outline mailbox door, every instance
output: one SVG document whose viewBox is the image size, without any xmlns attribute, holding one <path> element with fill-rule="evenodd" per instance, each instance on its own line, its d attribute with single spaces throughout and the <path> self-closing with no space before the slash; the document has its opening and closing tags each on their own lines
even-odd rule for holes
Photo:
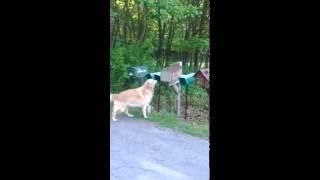
<svg viewBox="0 0 320 180">
<path fill-rule="evenodd" d="M 136 72 L 135 74 L 135 69 L 133 68 L 128 68 L 128 75 L 131 76 L 135 76 Z"/>
<path fill-rule="evenodd" d="M 148 74 L 148 70 L 147 66 L 139 66 L 135 67 L 130 67 L 128 68 L 128 72 L 129 76 L 140 77 L 138 78 L 143 77 Z"/>
<path fill-rule="evenodd" d="M 170 82 L 171 81 L 171 77 L 169 71 L 162 71 L 160 75 L 160 80 L 166 82 Z"/>
<path fill-rule="evenodd" d="M 139 77 L 144 77 L 148 72 L 148 70 L 146 66 L 138 66 L 140 67 L 136 67 L 136 76 Z"/>
<path fill-rule="evenodd" d="M 209 81 L 206 81 L 205 85 L 205 89 L 206 87 L 208 89 L 210 86 Z"/>
<path fill-rule="evenodd" d="M 166 68 L 161 71 L 161 78 L 160 76 L 161 81 L 172 83 L 173 83 L 179 79 L 179 77 L 182 73 L 182 62 L 178 62 L 178 63 L 171 64 L 170 66 Z"/>
<path fill-rule="evenodd" d="M 197 77 L 196 80 L 196 84 L 201 87 L 202 87 L 206 86 L 204 84 L 203 78 Z"/>
</svg>

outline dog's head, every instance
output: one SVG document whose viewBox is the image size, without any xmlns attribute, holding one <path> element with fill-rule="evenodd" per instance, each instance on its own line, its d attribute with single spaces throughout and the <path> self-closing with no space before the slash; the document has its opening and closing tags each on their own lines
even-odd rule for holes
<svg viewBox="0 0 320 180">
<path fill-rule="evenodd" d="M 157 80 L 152 79 L 148 79 L 144 84 L 145 87 L 152 89 L 154 88 L 157 82 Z"/>
</svg>

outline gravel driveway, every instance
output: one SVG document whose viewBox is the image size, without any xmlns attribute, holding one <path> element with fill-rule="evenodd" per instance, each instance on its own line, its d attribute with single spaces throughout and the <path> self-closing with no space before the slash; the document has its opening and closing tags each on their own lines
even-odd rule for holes
<svg viewBox="0 0 320 180">
<path fill-rule="evenodd" d="M 168 129 L 158 127 L 156 124 L 142 119 L 128 118 L 129 117 L 119 115 L 116 122 L 110 121 L 110 141 L 111 145 L 110 156 L 110 179 L 113 180 L 209 180 L 209 142 L 206 140 L 191 136 Z"/>
</svg>

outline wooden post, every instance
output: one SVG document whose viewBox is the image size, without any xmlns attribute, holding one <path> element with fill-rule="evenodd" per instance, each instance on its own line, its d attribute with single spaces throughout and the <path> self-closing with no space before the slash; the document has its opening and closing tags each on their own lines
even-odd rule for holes
<svg viewBox="0 0 320 180">
<path fill-rule="evenodd" d="M 161 89 L 160 91 L 161 82 L 159 82 L 158 95 L 158 107 L 157 108 L 159 113 L 160 107 L 160 97 Z"/>
<path fill-rule="evenodd" d="M 176 93 L 176 103 L 177 115 L 179 118 L 180 114 L 180 109 L 181 99 L 181 95 L 180 91 L 181 93 L 181 88 L 179 83 L 175 84 L 174 83 L 173 87 Z"/>
<path fill-rule="evenodd" d="M 179 85 L 178 89 L 177 100 L 177 116 L 180 117 L 180 106 L 181 102 L 180 104 L 181 100 L 181 98 L 180 100 L 181 96 L 181 95 L 180 91 L 181 93 L 180 89 L 181 89 Z"/>
<path fill-rule="evenodd" d="M 186 85 L 186 93 L 185 98 L 186 96 L 185 109 L 185 120 L 187 120 L 187 116 L 188 102 L 188 98 L 187 100 L 188 92 L 188 85 Z"/>
</svg>

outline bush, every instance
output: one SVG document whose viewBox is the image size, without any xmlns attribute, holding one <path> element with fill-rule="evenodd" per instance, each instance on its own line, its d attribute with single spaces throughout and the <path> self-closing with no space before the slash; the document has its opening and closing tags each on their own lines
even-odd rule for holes
<svg viewBox="0 0 320 180">
<path fill-rule="evenodd" d="M 119 91 L 124 90 L 123 86 L 126 81 L 127 77 L 128 79 L 127 68 L 130 67 L 143 65 L 147 65 L 150 69 L 154 69 L 155 63 L 153 62 L 157 62 L 153 59 L 152 55 L 153 49 L 152 51 L 152 46 L 148 46 L 148 43 L 146 43 L 142 46 L 140 46 L 135 44 L 131 44 L 124 46 L 120 45 L 122 44 L 117 44 L 116 47 L 111 49 L 111 66 L 110 71 L 111 91 Z"/>
</svg>

